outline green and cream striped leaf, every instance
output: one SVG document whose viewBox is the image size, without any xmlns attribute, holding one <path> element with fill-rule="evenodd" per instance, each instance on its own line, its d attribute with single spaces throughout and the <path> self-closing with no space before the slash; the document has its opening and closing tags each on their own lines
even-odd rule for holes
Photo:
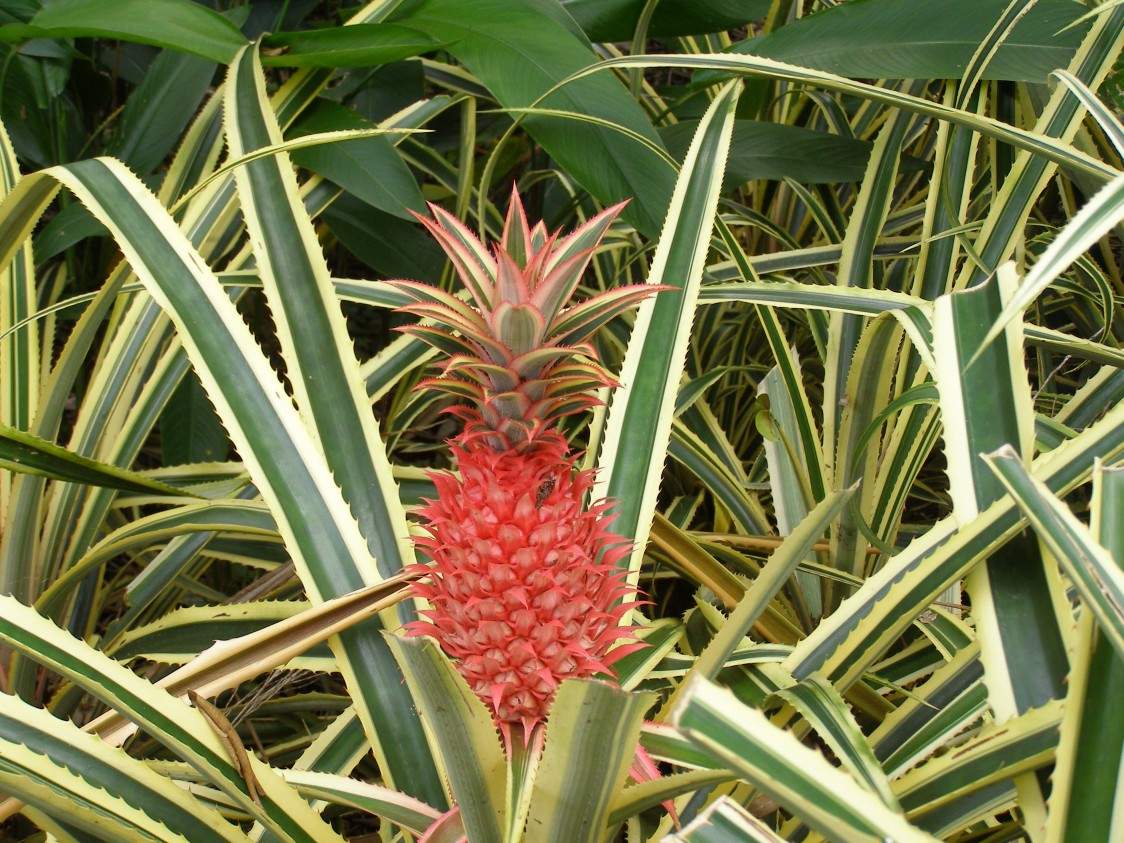
<svg viewBox="0 0 1124 843">
<path fill-rule="evenodd" d="M 39 396 L 40 365 L 39 358 L 39 329 L 35 323 L 25 321 L 38 307 L 31 240 L 21 246 L 17 256 L 0 276 L 0 372 L 4 381 L 0 391 L 0 426 L 29 430 L 36 413 Z M 7 195 L 21 177 L 15 152 L 5 128 L 0 124 L 0 198 Z M 5 512 L 10 486 L 10 478 L 0 476 L 0 513 Z"/>
<path fill-rule="evenodd" d="M 326 774 L 336 777 L 346 777 L 369 751 L 369 746 L 359 717 L 353 706 L 348 706 L 336 716 L 332 722 L 318 734 L 300 755 L 289 770 L 282 772 L 283 777 L 295 773 L 306 772 Z M 249 832 L 250 839 L 266 843 L 277 843 L 277 838 L 258 823 Z M 322 810 L 327 803 L 321 798 L 312 798 L 311 803 L 315 809 Z M 352 779 L 346 780 L 357 785 L 362 783 Z M 404 796 L 408 801 L 413 798 Z"/>
<path fill-rule="evenodd" d="M 911 825 L 902 814 L 887 807 L 878 797 L 861 786 L 845 772 L 833 766 L 818 752 L 805 746 L 792 734 L 774 725 L 760 712 L 739 702 L 730 691 L 699 678 L 674 714 L 673 721 L 693 743 L 790 811 L 809 827 L 829 839 L 855 841 L 932 841 L 932 837 Z"/>
<path fill-rule="evenodd" d="M 793 574 L 798 564 L 806 558 L 814 543 L 820 539 L 856 490 L 852 488 L 830 493 L 804 518 L 771 555 L 725 622 L 699 655 L 689 673 L 662 709 L 663 716 L 673 712 L 679 698 L 697 676 L 713 680 L 727 663 L 766 608 Z"/>
<path fill-rule="evenodd" d="M 992 343 L 977 356 L 983 333 L 1015 291 L 1014 268 L 1008 264 L 992 280 L 967 290 L 942 296 L 935 304 L 934 327 L 936 366 L 934 373 L 939 393 L 953 517 L 967 523 L 1004 494 L 1002 487 L 980 455 L 1008 443 L 1026 460 L 1033 454 L 1034 414 L 1024 357 L 1021 320 L 1009 322 L 1001 342 Z M 986 562 L 969 572 L 966 582 L 979 641 L 990 706 L 999 724 L 1062 696 L 1068 663 L 1060 626 L 1068 620 L 1056 617 L 1047 567 L 1033 538 L 1025 535 L 986 554 Z M 1044 822 L 1044 798 L 1033 776 L 1016 780 L 1021 806 L 1031 827 Z"/>
<path fill-rule="evenodd" d="M 354 517 L 381 576 L 390 576 L 414 561 L 406 520 L 376 421 L 371 413 L 347 329 L 316 234 L 304 208 L 292 164 L 284 151 L 252 162 L 234 171 L 238 195 L 299 410 L 311 438 L 318 446 Z M 350 688 L 358 690 L 356 704 L 387 782 L 423 799 L 440 804 L 442 793 L 417 715 L 390 652 L 374 624 L 353 631 L 350 647 L 363 664 L 342 658 L 339 665 Z M 235 156 L 282 143 L 281 130 L 268 99 L 256 48 L 246 47 L 231 64 L 226 90 L 225 110 L 228 145 Z M 328 598 L 362 586 L 366 576 L 353 567 L 351 573 L 339 572 L 350 580 L 323 593 Z"/>
<path fill-rule="evenodd" d="M 893 201 L 902 144 L 912 118 L 908 112 L 898 110 L 891 113 L 877 135 L 847 224 L 836 279 L 836 289 L 845 295 L 856 289 L 873 288 L 873 252 Z M 846 413 L 863 413 L 874 408 L 848 392 L 851 370 L 863 330 L 863 322 L 857 315 L 833 310 L 829 316 L 823 394 L 823 449 L 827 475 L 832 478 L 836 488 L 842 488 L 854 481 L 847 476 L 850 463 L 846 439 L 840 435 Z M 839 567 L 853 571 L 854 537 L 858 531 L 842 522 L 833 533 L 832 549 Z"/>
<path fill-rule="evenodd" d="M 386 820 L 412 832 L 421 834 L 440 817 L 440 813 L 429 805 L 399 792 L 381 786 L 334 774 L 295 769 L 282 771 L 282 777 L 308 799 L 359 810 Z"/>
<path fill-rule="evenodd" d="M 545 748 L 534 782 L 524 839 L 529 843 L 598 843 L 605 838 L 611 808 L 621 789 L 634 758 L 644 714 L 655 701 L 651 693 L 628 693 L 607 683 L 591 680 L 568 680 L 562 683 L 553 701 L 546 725 Z"/>
<path fill-rule="evenodd" d="M 635 584 L 649 533 L 673 422 L 676 395 L 680 384 L 698 292 L 710 241 L 733 124 L 734 111 L 741 91 L 740 83 L 724 87 L 700 122 L 680 172 L 648 277 L 648 284 L 670 284 L 678 289 L 660 292 L 640 305 L 619 378 L 622 384 L 612 397 L 599 462 L 599 477 L 593 494 L 615 500 L 617 507 L 613 529 L 633 542 L 633 553 L 628 557 L 629 581 Z"/>
<path fill-rule="evenodd" d="M 313 133 L 275 142 L 265 146 L 245 151 L 237 157 L 224 163 L 194 185 L 178 199 L 171 209 L 173 213 L 201 193 L 214 182 L 232 174 L 235 170 L 267 157 L 285 155 L 293 151 L 321 145 L 351 141 L 373 137 L 388 136 L 397 137 L 431 131 L 426 129 L 399 127 L 373 127 L 367 128 Z"/>
<path fill-rule="evenodd" d="M 1092 612 L 1101 630 L 1120 656 L 1124 659 L 1124 574 L 1106 549 L 1095 540 L 1088 528 L 1077 519 L 1067 505 L 1028 472 L 1016 453 L 1011 448 L 1001 448 L 985 457 L 987 463 L 1019 506 L 1031 526 L 1049 549 L 1081 596 L 1086 609 Z"/>
<path fill-rule="evenodd" d="M 311 604 L 287 614 L 283 608 L 272 623 L 258 630 L 244 631 L 233 640 L 218 640 L 178 670 L 161 679 L 158 684 L 177 694 L 193 690 L 204 696 L 212 697 L 239 684 L 283 665 L 348 629 L 410 597 L 410 586 L 417 575 L 401 574 L 320 604 Z M 238 615 L 236 605 L 226 607 L 234 617 Z"/>
<path fill-rule="evenodd" d="M 679 832 L 664 838 L 665 843 L 781 843 L 784 839 L 763 822 L 752 815 L 736 801 L 724 795 L 709 806 Z"/>
<path fill-rule="evenodd" d="M 247 500 L 217 500 L 176 507 L 131 521 L 113 531 L 94 546 L 61 576 L 56 578 L 43 592 L 35 604 L 36 610 L 48 615 L 69 596 L 90 570 L 121 554 L 132 553 L 179 536 L 203 531 L 263 539 L 277 539 L 276 523 L 268 508 L 262 502 Z"/>
<path fill-rule="evenodd" d="M 217 641 L 178 669 L 159 680 L 158 686 L 178 697 L 192 690 L 204 697 L 211 697 L 290 662 L 310 649 L 375 615 L 405 598 L 414 576 L 400 575 L 377 584 L 296 612 L 254 631 L 245 632 L 233 639 Z M 85 727 L 111 741 L 124 739 L 129 731 L 118 714 L 111 710 L 93 720 Z"/>
<path fill-rule="evenodd" d="M 931 304 L 915 297 L 893 291 L 861 288 L 839 288 L 832 286 L 780 281 L 776 282 L 761 281 L 708 284 L 702 288 L 699 298 L 700 304 L 741 301 L 806 309 L 833 311 L 862 316 L 876 316 L 886 312 L 892 314 L 911 338 L 917 351 L 927 363 L 931 362 L 932 328 Z"/>
<path fill-rule="evenodd" d="M 24 805 L 21 812 L 38 828 L 44 833 L 46 843 L 101 843 L 101 839 L 73 825 L 62 822 L 31 805 Z"/>
<path fill-rule="evenodd" d="M 1079 100 L 1091 116 L 1099 125 L 1119 155 L 1124 156 L 1124 127 L 1117 116 L 1105 103 L 1098 99 L 1091 89 L 1078 78 L 1067 71 L 1059 69 L 1052 74 L 1062 81 Z M 1101 5 L 1102 10 L 1107 11 L 1112 2 Z"/>
<path fill-rule="evenodd" d="M 827 364 L 830 369 L 843 365 L 841 354 L 849 360 L 846 387 L 837 397 L 842 403 L 839 424 L 833 431 L 833 439 L 825 441 L 825 448 L 834 448 L 833 483 L 839 487 L 859 483 L 858 493 L 833 527 L 830 556 L 835 566 L 856 576 L 867 576 L 872 561 L 868 552 L 872 544 L 886 549 L 891 546 L 866 525 L 877 516 L 880 503 L 878 496 L 882 447 L 879 427 L 872 428 L 874 420 L 889 404 L 893 395 L 898 357 L 903 344 L 903 334 L 898 323 L 884 316 L 865 323 L 857 322 L 854 326 L 856 342 L 852 350 L 846 341 L 848 322 L 839 327 L 839 339 L 829 341 Z M 829 337 L 835 338 L 837 330 L 833 327 Z M 832 597 L 841 591 L 832 587 Z"/>
<path fill-rule="evenodd" d="M 34 474 L 56 480 L 107 487 L 130 492 L 144 492 L 183 497 L 188 493 L 140 473 L 87 458 L 30 433 L 0 424 L 0 467 L 13 472 Z"/>
<path fill-rule="evenodd" d="M 970 521 L 960 523 L 955 517 L 944 518 L 894 556 L 795 648 L 783 667 L 798 680 L 820 670 L 838 687 L 847 688 L 888 649 L 938 595 L 990 553 L 1021 532 L 1026 523 L 1014 502 L 1005 494 Z M 1097 458 L 1110 463 L 1124 454 L 1124 404 L 1118 404 L 1076 436 L 1035 459 L 1030 471 L 1056 495 L 1063 495 L 1088 479 Z"/>
<path fill-rule="evenodd" d="M 305 601 L 254 601 L 231 605 L 182 607 L 168 612 L 156 620 L 129 630 L 116 641 L 110 652 L 118 660 L 140 658 L 165 664 L 184 665 L 218 642 L 226 642 L 264 629 L 278 622 L 290 619 L 312 607 Z M 280 669 L 306 669 L 330 672 L 334 669 L 334 660 L 329 649 L 322 644 L 310 644 L 303 653 L 280 665 Z M 273 660 L 262 658 L 263 665 Z"/>
<path fill-rule="evenodd" d="M 15 754 L 27 759 L 38 755 L 50 761 L 53 768 L 59 764 L 104 793 L 105 804 L 95 803 L 90 807 L 112 815 L 118 794 L 155 824 L 161 824 L 168 836 L 176 835 L 202 843 L 220 843 L 224 841 L 243 841 L 247 838 L 240 830 L 200 803 L 169 779 L 151 770 L 148 766 L 43 709 L 34 707 L 13 696 L 0 693 L 0 740 L 9 748 L 17 745 L 22 749 Z M 65 819 L 70 819 L 68 800 L 61 800 L 47 809 Z M 14 761 L 5 750 L 2 754 L 6 765 Z M 49 768 L 30 774 L 37 777 L 50 772 Z"/>
<path fill-rule="evenodd" d="M 977 259 L 965 263 L 956 279 L 955 289 L 978 285 L 1015 253 L 1025 239 L 1025 228 L 1035 203 L 1058 165 L 1065 166 L 1059 159 L 1024 146 L 1019 149 L 993 200 L 989 203 L 983 224 L 971 247 Z M 1095 90 L 1112 70 L 1124 43 L 1124 7 L 1094 20 L 1067 68 L 1070 74 Z M 1068 145 L 1077 133 L 1084 118 L 1084 110 L 1080 99 L 1064 86 L 1057 86 L 1040 111 L 1032 135 L 1049 140 L 1051 144 Z M 1109 182 L 1120 176 L 1119 171 L 1102 164 L 1106 169 L 1096 182 Z"/>
<path fill-rule="evenodd" d="M 109 839 L 126 843 L 149 843 L 153 840 L 184 843 L 189 839 L 181 833 L 170 829 L 127 801 L 123 795 L 98 787 L 70 769 L 20 744 L 0 739 L 0 784 L 6 793 L 32 807 L 37 815 L 46 820 L 44 825 L 60 827 L 67 838 L 92 843 Z"/>
<path fill-rule="evenodd" d="M 1025 339 L 1028 344 L 1058 352 L 1063 355 L 1067 355 L 1114 367 L 1118 369 L 1124 368 L 1124 349 L 1073 336 L 1064 332 L 1036 325 L 1026 324 L 1024 328 Z"/>
<path fill-rule="evenodd" d="M 1020 283 L 1017 290 L 1006 304 L 983 340 L 980 352 L 999 335 L 1007 324 L 1033 303 L 1036 298 L 1065 272 L 1071 264 L 1124 219 L 1124 174 L 1121 174 L 1100 189 L 1062 229 Z"/>
<path fill-rule="evenodd" d="M 127 170 L 111 160 L 101 159 L 48 170 L 22 180 L 21 187 L 0 209 L 0 252 L 7 260 L 57 190 L 54 178 L 68 185 L 109 228 L 135 271 L 177 326 L 179 336 L 251 474 L 278 521 L 279 529 L 293 555 L 306 590 L 314 601 L 350 591 L 380 577 L 365 542 L 314 440 L 307 432 L 253 337 L 216 279 L 152 195 Z M 364 669 L 352 669 L 349 658 L 337 658 L 363 711 L 376 709 L 372 701 L 397 683 L 377 683 L 378 669 L 365 658 Z M 355 651 L 373 630 L 350 629 L 340 646 Z M 421 767 L 413 771 L 424 779 Z"/>
<path fill-rule="evenodd" d="M 1124 661 L 1096 625 L 1092 612 L 1085 612 L 1079 617 L 1073 643 L 1073 655 L 1048 808 L 1046 839 L 1050 843 L 1087 843 L 1114 839 L 1124 832 L 1124 720 L 1119 715 L 1119 701 L 1124 695 Z M 1096 540 L 1112 555 L 1113 565 L 1124 568 L 1124 468 L 1107 468 L 1099 464 L 1094 471 L 1091 522 Z"/>
<path fill-rule="evenodd" d="M 734 778 L 731 772 L 724 770 L 695 770 L 667 775 L 656 779 L 632 784 L 619 791 L 610 808 L 608 824 L 612 827 L 645 810 L 659 805 L 663 801 L 713 785 L 728 782 Z"/>
<path fill-rule="evenodd" d="M 882 722 L 869 738 L 875 754 L 887 775 L 896 778 L 926 759 L 987 713 L 987 694 L 982 682 L 983 670 L 979 660 L 979 645 L 974 643 L 962 650 L 937 670 Z"/>
<path fill-rule="evenodd" d="M 1110 180 L 1115 174 L 1112 168 L 1066 143 L 1044 134 L 1020 129 L 997 120 L 890 89 L 848 79 L 826 72 L 751 55 L 724 53 L 705 53 L 689 55 L 668 54 L 627 56 L 603 60 L 568 77 L 557 84 L 555 89 L 594 73 L 616 68 L 679 68 L 723 71 L 727 73 L 802 83 L 960 125 L 1076 171 L 1086 173 L 1102 181 Z M 1100 31 L 1116 24 L 1109 14 Z M 552 93 L 553 89 L 539 99 L 544 99 Z"/>
<path fill-rule="evenodd" d="M 386 633 L 385 637 L 399 662 L 418 708 L 435 756 L 440 763 L 463 820 L 465 832 L 474 843 L 499 843 L 504 839 L 507 763 L 490 713 L 452 664 L 430 638 L 402 638 Z"/>
<path fill-rule="evenodd" d="M 166 691 L 137 676 L 116 661 L 76 639 L 10 596 L 0 597 L 0 641 L 68 679 L 138 726 L 176 755 L 186 761 L 242 808 L 284 840 L 316 842 L 340 839 L 272 769 L 250 754 L 249 761 L 259 791 L 255 800 L 250 786 L 209 722 L 200 712 Z"/>
<path fill-rule="evenodd" d="M 668 453 L 672 458 L 692 472 L 702 483 L 716 500 L 724 506 L 741 530 L 748 534 L 758 534 L 769 531 L 769 522 L 759 502 L 745 487 L 744 473 L 731 466 L 714 447 L 694 431 L 689 428 L 683 419 L 675 419 L 672 424 Z"/>
<path fill-rule="evenodd" d="M 989 63 L 1010 35 L 1021 18 L 1035 6 L 1037 0 L 1011 0 L 979 44 L 965 67 L 958 89 L 955 106 L 962 109 L 968 105 Z"/>
<path fill-rule="evenodd" d="M 800 376 L 800 365 L 794 348 L 774 349 L 774 356 L 780 355 L 786 362 L 775 365 L 758 384 L 758 393 L 767 400 L 769 417 L 779 435 L 776 439 L 764 438 L 763 444 L 778 532 L 782 535 L 789 535 L 808 513 L 814 502 L 823 498 L 825 491 L 822 460 L 817 432 Z M 796 579 L 810 618 L 822 615 L 822 589 L 820 579 L 804 572 L 798 572 Z M 768 328 L 770 321 L 779 328 L 779 323 L 771 309 L 757 308 L 759 315 L 764 313 L 773 318 L 762 323 Z M 809 435 L 815 441 L 811 449 L 806 446 Z"/>
<path fill-rule="evenodd" d="M 915 821 L 928 812 L 994 784 L 1031 772 L 1049 763 L 1053 758 L 1058 739 L 1058 728 L 1061 721 L 1064 701 L 1056 700 L 1041 708 L 1031 710 L 1000 724 L 992 723 L 954 750 L 917 767 L 894 783 L 894 789 L 908 816 Z"/>
<path fill-rule="evenodd" d="M 877 796 L 892 811 L 901 811 L 886 774 L 875 755 L 869 741 L 863 734 L 846 702 L 833 686 L 818 675 L 814 675 L 775 693 L 775 698 L 790 704 L 830 748 L 856 780 Z"/>
</svg>

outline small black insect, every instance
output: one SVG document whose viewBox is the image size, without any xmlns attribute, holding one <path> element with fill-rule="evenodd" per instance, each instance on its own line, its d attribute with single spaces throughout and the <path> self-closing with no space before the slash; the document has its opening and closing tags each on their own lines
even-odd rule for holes
<svg viewBox="0 0 1124 843">
<path fill-rule="evenodd" d="M 554 489 L 556 485 L 556 477 L 548 477 L 540 486 L 536 498 L 536 508 L 541 508 L 546 499 Z"/>
</svg>

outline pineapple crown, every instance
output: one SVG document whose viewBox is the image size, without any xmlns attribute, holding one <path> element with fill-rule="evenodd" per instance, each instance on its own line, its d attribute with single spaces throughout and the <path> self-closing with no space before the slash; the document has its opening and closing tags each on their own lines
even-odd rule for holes
<svg viewBox="0 0 1124 843">
<path fill-rule="evenodd" d="M 465 420 L 467 437 L 482 436 L 496 450 L 527 448 L 562 418 L 597 406 L 596 389 L 616 383 L 599 361 L 589 339 L 602 325 L 663 287 L 643 284 L 614 288 L 577 303 L 571 300 L 595 251 L 625 202 L 604 210 L 564 237 L 548 231 L 541 221 L 530 227 L 518 192 L 514 188 L 500 241 L 490 249 L 453 215 L 430 203 L 433 219 L 415 215 L 443 248 L 468 294 L 467 300 L 425 283 L 403 280 L 388 282 L 413 301 L 399 309 L 422 318 L 422 323 L 399 328 L 447 354 L 439 375 L 422 383 L 454 395 L 469 403 L 449 410 Z"/>
</svg>

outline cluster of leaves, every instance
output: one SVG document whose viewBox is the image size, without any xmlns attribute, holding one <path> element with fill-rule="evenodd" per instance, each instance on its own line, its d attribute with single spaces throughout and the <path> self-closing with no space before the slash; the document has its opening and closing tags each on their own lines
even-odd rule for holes
<svg viewBox="0 0 1124 843">
<path fill-rule="evenodd" d="M 356 9 L 318 0 L 0 0 L 0 257 L 0 682 L 0 810 L 7 839 L 116 840 L 538 840 L 1107 840 L 1119 835 L 1124 726 L 1114 708 L 1124 685 L 1124 374 L 1120 226 L 1124 218 L 1124 130 L 1117 118 L 1124 4 L 1036 0 L 374 0 Z M 433 645 L 393 634 L 416 611 L 402 569 L 414 561 L 407 510 L 431 489 L 422 468 L 444 464 L 448 398 L 419 386 L 433 352 L 396 328 L 403 296 L 380 279 L 411 277 L 452 289 L 453 272 L 413 218 L 428 198 L 494 239 L 512 182 L 550 228 L 569 228 L 619 199 L 631 201 L 593 262 L 587 292 L 644 282 L 672 287 L 599 332 L 599 351 L 623 384 L 595 412 L 567 424 L 635 549 L 623 564 L 648 601 L 631 612 L 645 646 L 621 661 L 617 685 L 572 681 L 561 688 L 542 743 L 505 757 L 487 713 Z M 638 742 L 658 765 L 628 779 Z"/>
</svg>

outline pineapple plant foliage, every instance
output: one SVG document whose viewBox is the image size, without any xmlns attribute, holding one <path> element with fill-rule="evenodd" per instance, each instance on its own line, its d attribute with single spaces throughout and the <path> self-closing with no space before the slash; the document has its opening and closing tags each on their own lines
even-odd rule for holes
<svg viewBox="0 0 1124 843">
<path fill-rule="evenodd" d="M 431 473 L 437 494 L 419 510 L 429 534 L 418 543 L 432 559 L 428 579 L 413 590 L 429 601 L 428 620 L 411 624 L 412 633 L 433 635 L 475 691 L 490 706 L 509 743 L 511 724 L 521 725 L 524 739 L 545 716 L 560 681 L 609 673 L 611 663 L 631 650 L 619 644 L 630 632 L 620 624 L 631 595 L 617 563 L 630 552 L 625 539 L 611 532 L 611 502 L 588 502 L 594 472 L 579 469 L 558 421 L 596 406 L 595 390 L 614 381 L 598 362 L 589 338 L 598 328 L 657 289 L 649 285 L 623 285 L 580 302 L 572 301 L 587 265 L 622 206 L 605 210 L 564 237 L 548 233 L 542 221 L 530 227 L 519 194 L 513 190 L 500 242 L 491 252 L 449 212 L 432 205 L 435 221 L 419 218 L 446 252 L 471 300 L 469 304 L 428 284 L 400 281 L 391 283 L 416 301 L 400 309 L 429 320 L 403 329 L 446 354 L 439 377 L 421 382 L 468 402 L 449 409 L 463 421 L 465 430 L 449 442 L 459 474 Z"/>
<path fill-rule="evenodd" d="M 1124 398 L 1119 227 L 1124 219 L 1124 130 L 1119 122 L 1124 5 L 1010 0 L 590 3 L 549 0 L 371 0 L 367 3 L 30 0 L 0 3 L 0 625 L 0 838 L 22 841 L 465 841 L 472 843 L 709 843 L 716 840 L 1103 841 L 1121 837 L 1124 660 Z"/>
</svg>

